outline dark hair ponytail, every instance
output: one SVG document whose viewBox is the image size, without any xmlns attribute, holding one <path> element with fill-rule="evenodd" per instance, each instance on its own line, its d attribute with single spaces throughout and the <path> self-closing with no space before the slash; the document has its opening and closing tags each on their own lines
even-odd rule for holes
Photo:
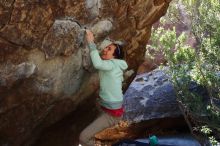
<svg viewBox="0 0 220 146">
<path fill-rule="evenodd" d="M 114 55 L 116 59 L 123 59 L 124 57 L 124 52 L 121 45 L 115 44 L 113 44 L 117 47 L 116 48 L 113 54 Z"/>
</svg>

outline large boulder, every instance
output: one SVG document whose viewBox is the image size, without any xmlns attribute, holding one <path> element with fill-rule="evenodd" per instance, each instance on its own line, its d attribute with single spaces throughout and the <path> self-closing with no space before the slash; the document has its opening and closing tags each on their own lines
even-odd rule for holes
<svg viewBox="0 0 220 146">
<path fill-rule="evenodd" d="M 169 80 L 169 76 L 166 73 L 166 69 L 162 70 L 158 69 L 156 69 L 150 73 L 146 73 L 139 75 L 138 74 L 130 85 L 127 91 L 125 92 L 124 97 L 125 116 L 124 117 L 126 120 L 138 122 L 146 120 L 157 119 L 169 118 L 180 117 L 182 114 L 178 106 L 178 105 L 174 88 L 172 84 Z"/>
<path fill-rule="evenodd" d="M 80 0 L 76 1 L 60 0 L 9 0 L 0 2 L 0 92 L 0 145 L 10 146 L 31 145 L 37 137 L 38 134 L 47 127 L 55 123 L 71 112 L 75 110 L 79 103 L 85 100 L 95 92 L 98 88 L 98 80 L 97 75 L 92 68 L 88 49 L 85 44 L 84 37 L 85 27 L 89 28 L 95 33 L 97 45 L 106 37 L 123 40 L 128 43 L 125 47 L 125 55 L 130 69 L 136 70 L 138 66 L 143 60 L 145 49 L 145 45 L 149 38 L 152 24 L 158 20 L 166 13 L 170 0 L 133 0 L 129 1 L 95 0 Z"/>
</svg>

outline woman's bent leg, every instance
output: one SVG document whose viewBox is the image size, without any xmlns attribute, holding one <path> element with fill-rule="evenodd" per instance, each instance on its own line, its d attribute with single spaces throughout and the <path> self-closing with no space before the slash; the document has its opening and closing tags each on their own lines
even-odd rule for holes
<svg viewBox="0 0 220 146">
<path fill-rule="evenodd" d="M 115 117 L 112 116 L 106 113 L 102 113 L 101 115 L 88 126 L 82 131 L 79 138 L 80 138 L 80 143 L 84 146 L 93 146 L 94 144 L 94 135 L 99 132 L 106 128 L 110 127 L 118 123 L 121 118 Z"/>
</svg>

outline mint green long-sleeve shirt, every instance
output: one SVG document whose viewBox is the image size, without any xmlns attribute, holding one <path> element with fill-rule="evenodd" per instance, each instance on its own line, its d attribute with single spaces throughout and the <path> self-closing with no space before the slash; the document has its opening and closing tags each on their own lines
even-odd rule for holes
<svg viewBox="0 0 220 146">
<path fill-rule="evenodd" d="M 91 59 L 94 67 L 99 70 L 100 85 L 100 89 L 99 93 L 100 99 L 99 103 L 106 108 L 111 109 L 118 109 L 122 107 L 123 98 L 122 87 L 123 75 L 123 71 L 128 67 L 127 63 L 123 60 L 118 59 L 102 60 L 97 49 L 96 45 L 93 43 L 89 43 L 90 53 Z"/>
</svg>

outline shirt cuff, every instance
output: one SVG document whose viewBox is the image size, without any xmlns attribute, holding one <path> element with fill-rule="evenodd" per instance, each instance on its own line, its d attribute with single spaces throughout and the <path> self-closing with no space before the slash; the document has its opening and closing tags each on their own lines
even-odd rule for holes
<svg viewBox="0 0 220 146">
<path fill-rule="evenodd" d="M 91 51 L 96 50 L 97 50 L 96 45 L 96 44 L 92 42 L 91 41 L 88 45 Z"/>
</svg>

